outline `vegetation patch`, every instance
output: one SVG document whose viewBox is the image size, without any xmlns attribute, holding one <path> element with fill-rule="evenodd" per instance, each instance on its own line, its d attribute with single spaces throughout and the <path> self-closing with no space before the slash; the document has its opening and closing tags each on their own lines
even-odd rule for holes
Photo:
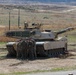
<svg viewBox="0 0 76 75">
<path fill-rule="evenodd" d="M 54 68 L 50 70 L 39 70 L 27 72 L 19 72 L 11 73 L 15 75 L 26 74 L 34 73 L 45 72 L 51 72 L 64 71 L 75 70 L 76 68 L 76 66 L 72 67 L 64 67 Z"/>
<path fill-rule="evenodd" d="M 72 66 L 74 67 L 64 67 L 54 68 L 50 70 L 38 70 L 25 72 L 17 72 L 5 74 L 0 74 L 1 75 L 19 75 L 26 74 L 30 74 L 42 72 L 53 72 L 64 71 L 75 70 L 76 68 L 76 66 Z"/>
</svg>

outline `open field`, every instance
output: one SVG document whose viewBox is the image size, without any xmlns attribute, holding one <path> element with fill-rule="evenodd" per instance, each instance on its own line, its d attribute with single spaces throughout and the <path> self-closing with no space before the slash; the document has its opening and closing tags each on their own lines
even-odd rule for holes
<svg viewBox="0 0 76 75">
<path fill-rule="evenodd" d="M 29 23 L 34 23 L 32 22 L 41 23 L 45 25 L 51 25 L 52 26 L 51 30 L 53 27 L 54 26 L 59 26 L 55 28 L 62 27 L 60 28 L 64 27 L 63 28 L 70 26 L 72 26 L 76 24 L 76 16 L 75 15 L 76 11 L 76 7 L 74 6 L 60 6 L 62 7 L 55 5 L 56 6 L 52 5 L 50 6 L 46 6 L 43 8 L 43 6 L 38 6 L 33 5 L 33 6 L 24 7 L 29 9 L 28 10 L 24 9 L 20 9 L 20 25 L 23 26 L 25 21 Z M 13 9 L 12 7 L 10 8 L 11 10 L 4 8 L 0 8 L 0 25 L 2 25 L 7 26 L 9 23 L 9 10 L 11 14 L 10 13 L 11 19 L 10 18 L 11 22 L 11 25 L 18 25 L 18 9 Z M 47 9 L 43 9 L 45 8 L 47 7 Z M 33 8 L 33 12 L 32 10 Z"/>
<path fill-rule="evenodd" d="M 7 54 L 7 50 L 0 49 L 0 73 L 5 73 L 6 75 L 10 73 L 14 74 L 13 75 L 17 74 L 16 75 L 21 73 L 30 72 L 35 71 L 33 72 L 46 71 L 50 71 L 63 70 L 76 69 L 76 30 L 70 32 L 68 32 L 58 36 L 66 36 L 67 34 L 68 42 L 68 49 L 72 55 L 68 56 L 69 57 L 57 58 L 39 58 L 36 60 L 31 61 L 29 60 L 25 60 L 25 61 L 14 59 L 15 58 L 10 59 L 5 57 Z M 20 25 L 22 30 L 23 28 L 23 26 L 25 21 L 29 23 L 30 26 L 32 22 L 33 23 L 41 23 L 44 25 L 40 28 L 43 29 L 50 29 L 55 31 L 63 29 L 69 27 L 74 27 L 75 29 L 76 25 L 76 6 L 66 6 L 65 8 L 59 7 L 61 6 L 56 7 L 56 6 L 49 8 L 48 10 L 42 11 L 41 6 L 40 9 L 36 7 L 38 7 L 37 5 L 35 8 L 35 6 L 31 6 L 32 9 L 34 7 L 35 11 L 30 11 L 22 9 L 20 9 Z M 9 19 L 9 11 L 8 9 L 0 8 L 0 42 L 4 42 L 4 43 L 0 43 L 0 48 L 5 47 L 5 44 L 6 42 L 11 41 L 15 41 L 16 39 L 5 37 L 5 32 L 8 31 Z M 11 30 L 15 30 L 19 28 L 17 27 L 18 23 L 18 9 L 15 8 L 10 10 L 11 14 Z M 49 9 L 51 10 L 49 11 L 48 11 Z"/>
</svg>

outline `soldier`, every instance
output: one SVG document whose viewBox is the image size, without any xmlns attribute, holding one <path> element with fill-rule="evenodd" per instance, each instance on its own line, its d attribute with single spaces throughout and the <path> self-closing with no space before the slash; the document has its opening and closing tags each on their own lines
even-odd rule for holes
<svg viewBox="0 0 76 75">
<path fill-rule="evenodd" d="M 31 39 L 31 40 L 33 44 L 33 48 L 34 58 L 37 58 L 36 49 L 36 43 L 34 39 Z"/>
<path fill-rule="evenodd" d="M 27 29 L 28 25 L 28 23 L 26 22 L 24 22 L 24 29 Z"/>
<path fill-rule="evenodd" d="M 26 40 L 22 40 L 18 43 L 17 48 L 17 58 L 22 59 L 26 59 L 28 57 L 28 53 L 27 48 L 28 50 L 27 45 L 28 47 L 27 42 Z"/>
<path fill-rule="evenodd" d="M 28 50 L 29 48 L 28 52 L 29 50 L 28 54 L 30 59 L 35 59 L 37 57 L 36 52 L 36 48 L 35 41 L 33 39 L 29 39 L 28 44 Z"/>
<path fill-rule="evenodd" d="M 8 58 L 12 57 L 16 57 L 16 51 L 15 51 L 13 46 L 9 46 L 11 47 L 7 46 L 8 53 L 7 56 Z"/>
</svg>

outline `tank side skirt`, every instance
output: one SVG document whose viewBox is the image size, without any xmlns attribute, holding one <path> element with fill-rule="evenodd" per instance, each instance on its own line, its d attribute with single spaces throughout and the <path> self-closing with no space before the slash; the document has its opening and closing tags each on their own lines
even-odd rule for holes
<svg viewBox="0 0 76 75">
<path fill-rule="evenodd" d="M 60 48 L 52 49 L 45 50 L 43 45 L 37 45 L 36 48 L 37 55 L 44 56 L 52 57 L 56 57 L 60 55 L 61 54 L 65 54 L 65 48 L 64 47 Z"/>
</svg>

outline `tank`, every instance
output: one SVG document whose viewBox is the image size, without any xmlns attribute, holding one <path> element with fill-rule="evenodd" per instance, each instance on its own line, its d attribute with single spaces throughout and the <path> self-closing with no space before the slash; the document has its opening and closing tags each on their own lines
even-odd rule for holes
<svg viewBox="0 0 76 75">
<path fill-rule="evenodd" d="M 66 28 L 62 30 L 58 31 L 54 31 L 48 30 L 40 31 L 39 29 L 35 29 L 35 28 L 30 30 L 29 28 L 25 29 L 26 30 L 11 31 L 6 32 L 6 36 L 8 37 L 19 38 L 19 40 L 15 42 L 8 42 L 6 45 L 8 52 L 7 57 L 11 57 L 15 56 L 16 58 L 23 59 L 27 59 L 25 58 L 30 59 L 34 59 L 40 56 L 43 57 L 57 57 L 62 54 L 62 55 L 66 55 L 64 54 L 68 53 L 67 46 L 67 37 L 58 37 L 58 35 L 64 33 L 68 31 L 74 30 L 75 29 L 71 27 L 67 27 L 69 28 Z"/>
</svg>

